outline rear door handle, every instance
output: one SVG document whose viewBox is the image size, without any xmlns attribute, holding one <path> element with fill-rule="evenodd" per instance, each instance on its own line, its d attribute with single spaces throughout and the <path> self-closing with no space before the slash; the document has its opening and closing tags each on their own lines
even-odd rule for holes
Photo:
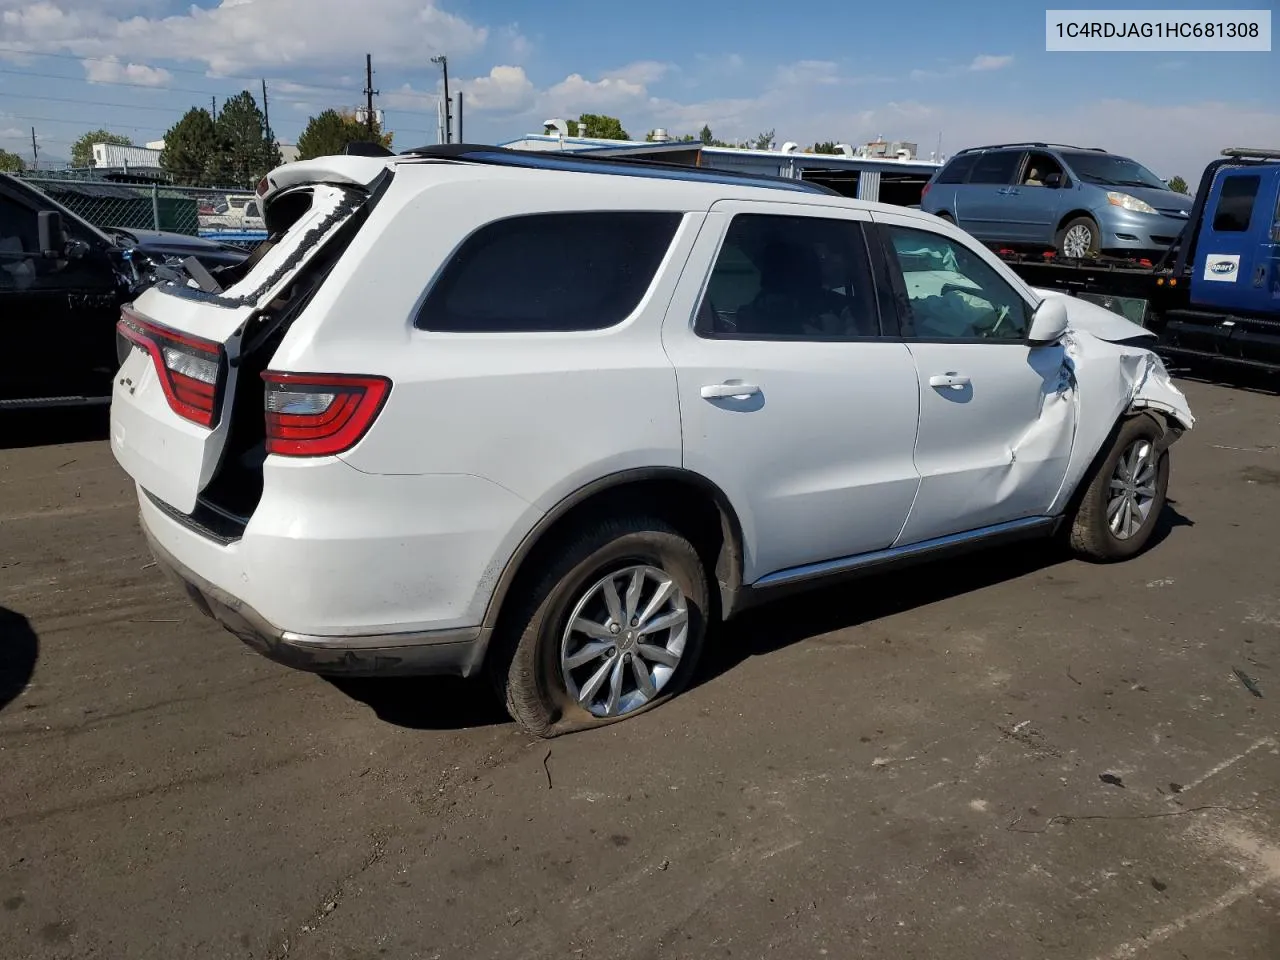
<svg viewBox="0 0 1280 960">
<path fill-rule="evenodd" d="M 725 383 L 701 386 L 700 396 L 705 399 L 743 399 L 757 395 L 761 392 L 759 385 L 731 381 Z"/>
<path fill-rule="evenodd" d="M 934 388 L 950 388 L 956 390 L 960 390 L 970 385 L 970 377 L 949 373 L 944 375 L 935 375 L 929 378 L 929 385 Z"/>
</svg>

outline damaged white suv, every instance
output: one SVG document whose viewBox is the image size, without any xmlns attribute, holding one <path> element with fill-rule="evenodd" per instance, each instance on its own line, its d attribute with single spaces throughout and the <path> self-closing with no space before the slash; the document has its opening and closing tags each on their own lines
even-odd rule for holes
<svg viewBox="0 0 1280 960">
<path fill-rule="evenodd" d="M 437 148 L 386 158 L 338 156 L 279 167 L 259 188 L 271 237 L 224 291 L 207 277 L 150 288 L 124 311 L 112 413 L 112 449 L 138 486 L 142 525 L 157 557 L 202 609 L 270 658 L 323 673 L 490 673 L 518 722 L 541 736 L 627 717 L 662 702 L 690 681 L 710 625 L 790 589 L 1061 529 L 1079 554 L 1102 561 L 1131 557 L 1147 542 L 1166 498 L 1170 445 L 1194 420 L 1139 327 L 1089 303 L 1034 291 L 965 233 L 927 214 L 839 197 L 799 182 L 483 148 Z"/>
</svg>

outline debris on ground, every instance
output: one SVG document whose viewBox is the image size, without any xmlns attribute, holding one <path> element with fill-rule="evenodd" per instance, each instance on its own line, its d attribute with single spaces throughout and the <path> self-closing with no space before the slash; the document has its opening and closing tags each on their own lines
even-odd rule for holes
<svg viewBox="0 0 1280 960">
<path fill-rule="evenodd" d="M 1119 787 L 1126 788 L 1120 776 L 1110 773 L 1099 774 L 1099 779 L 1102 783 Z"/>
<path fill-rule="evenodd" d="M 1233 668 L 1233 673 L 1253 696 L 1257 698 L 1263 698 L 1263 694 L 1260 689 L 1256 680 L 1248 675 L 1238 668 Z"/>
</svg>

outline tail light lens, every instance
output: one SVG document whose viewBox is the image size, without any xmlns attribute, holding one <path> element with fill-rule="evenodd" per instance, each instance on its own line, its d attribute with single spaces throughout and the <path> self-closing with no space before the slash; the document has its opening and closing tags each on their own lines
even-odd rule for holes
<svg viewBox="0 0 1280 960">
<path fill-rule="evenodd" d="M 213 427 L 218 411 L 218 384 L 223 350 L 220 344 L 173 330 L 146 319 L 132 309 L 124 307 L 116 329 L 120 336 L 145 350 L 152 357 L 160 383 L 171 409 L 180 416 L 205 427 Z"/>
<path fill-rule="evenodd" d="M 923 202 L 931 188 L 932 184 L 927 182 L 922 189 L 921 200 Z"/>
<path fill-rule="evenodd" d="M 265 385 L 266 449 L 269 454 L 299 457 L 336 455 L 350 449 L 365 435 L 383 406 L 391 388 L 391 381 L 383 377 L 327 374 L 298 374 L 267 371 L 262 374 Z"/>
</svg>

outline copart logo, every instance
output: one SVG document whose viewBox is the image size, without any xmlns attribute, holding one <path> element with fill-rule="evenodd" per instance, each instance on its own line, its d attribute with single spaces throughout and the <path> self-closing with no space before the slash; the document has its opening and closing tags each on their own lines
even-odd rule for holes
<svg viewBox="0 0 1280 960">
<path fill-rule="evenodd" d="M 1211 265 L 1210 268 L 1213 273 L 1220 276 L 1232 274 L 1236 271 L 1237 266 L 1234 262 L 1228 261 L 1219 261 Z"/>
</svg>

